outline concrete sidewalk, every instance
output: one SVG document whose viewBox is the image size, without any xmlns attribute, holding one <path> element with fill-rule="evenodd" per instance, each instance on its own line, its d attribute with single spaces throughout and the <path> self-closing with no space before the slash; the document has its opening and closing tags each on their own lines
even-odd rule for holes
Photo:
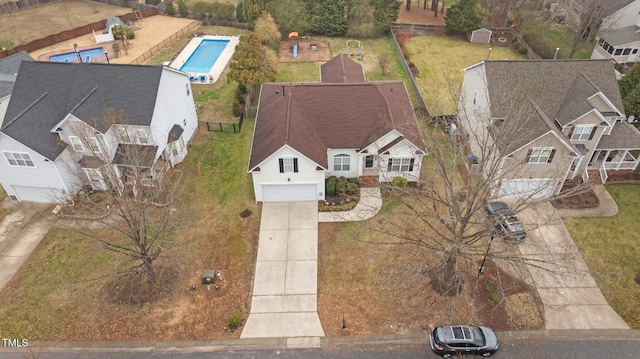
<svg viewBox="0 0 640 359">
<path fill-rule="evenodd" d="M 263 204 L 252 300 L 251 311 L 241 334 L 241 338 L 265 338 L 276 337 L 299 338 L 294 340 L 299 347 L 315 347 L 319 345 L 318 337 L 325 336 L 317 313 L 318 233 L 318 211 L 316 202 L 267 202 Z"/>
<path fill-rule="evenodd" d="M 50 230 L 50 225 L 44 215 L 51 205 L 47 205 L 31 203 L 26 203 L 12 204 L 6 200 L 1 202 L 3 207 L 10 209 L 9 213 L 0 223 L 0 291 L 4 288 L 37 246 L 46 233 Z"/>
<path fill-rule="evenodd" d="M 378 187 L 364 187 L 360 189 L 360 199 L 356 206 L 352 210 L 339 212 L 320 212 L 318 220 L 320 222 L 333 222 L 356 221 L 361 221 L 372 218 L 374 216 L 379 212 L 382 206 L 382 199 L 379 185 Z"/>
<path fill-rule="evenodd" d="M 590 273 L 588 268 L 564 224 L 549 202 L 521 211 L 520 216 L 526 227 L 532 225 L 538 227 L 529 231 L 525 242 L 516 246 L 528 264 L 526 268 L 529 272 L 531 281 L 537 289 L 544 306 L 545 329 L 629 329 L 628 325 L 620 317 L 608 304 Z"/>
</svg>

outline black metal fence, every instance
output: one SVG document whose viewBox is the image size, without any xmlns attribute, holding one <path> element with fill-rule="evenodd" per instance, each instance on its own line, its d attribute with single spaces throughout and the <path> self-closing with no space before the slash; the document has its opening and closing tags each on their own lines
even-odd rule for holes
<svg viewBox="0 0 640 359">
<path fill-rule="evenodd" d="M 232 123 L 214 122 L 210 122 L 207 121 L 203 122 L 199 122 L 200 126 L 208 131 L 214 132 L 235 133 L 239 133 L 241 130 L 241 123 Z"/>
</svg>

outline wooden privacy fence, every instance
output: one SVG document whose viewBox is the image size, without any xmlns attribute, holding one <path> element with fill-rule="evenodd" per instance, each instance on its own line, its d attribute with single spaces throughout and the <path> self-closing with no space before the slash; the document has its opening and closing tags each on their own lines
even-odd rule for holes
<svg viewBox="0 0 640 359">
<path fill-rule="evenodd" d="M 143 64 L 163 49 L 176 41 L 180 38 L 188 34 L 196 28 L 198 27 L 198 22 L 193 20 L 190 24 L 184 27 L 160 42 L 144 53 L 132 61 L 131 60 L 131 64 Z"/>
<path fill-rule="evenodd" d="M 59 0 L 17 0 L 19 1 L 4 2 L 0 4 L 0 14 L 6 14 L 30 8 L 39 6 L 58 1 Z M 115 0 L 90 0 L 92 1 L 114 6 L 129 8 L 134 8 L 141 10 L 146 10 L 151 8 L 155 8 L 155 6 L 135 1 Z"/>
</svg>

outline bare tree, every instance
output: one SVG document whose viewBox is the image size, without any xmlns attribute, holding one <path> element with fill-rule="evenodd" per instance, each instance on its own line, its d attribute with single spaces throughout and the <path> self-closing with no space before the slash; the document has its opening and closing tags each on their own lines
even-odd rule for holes
<svg viewBox="0 0 640 359">
<path fill-rule="evenodd" d="M 581 13 L 579 23 L 577 28 L 574 32 L 572 39 L 571 48 L 569 55 L 569 59 L 572 59 L 578 51 L 584 47 L 585 45 L 594 41 L 602 23 L 603 4 L 598 0 L 591 0 Z"/>
<path fill-rule="evenodd" d="M 68 213 L 65 217 L 73 221 L 66 221 L 72 229 L 99 242 L 105 249 L 119 254 L 125 262 L 119 273 L 129 277 L 134 287 L 147 288 L 160 284 L 157 263 L 163 259 L 166 265 L 169 258 L 166 253 L 175 246 L 173 240 L 184 219 L 183 214 L 175 212 L 174 205 L 178 199 L 178 191 L 181 181 L 181 172 L 171 168 L 169 158 L 181 150 L 179 141 L 175 141 L 159 154 L 159 147 L 154 145 L 153 135 L 148 128 L 124 125 L 123 114 L 109 108 L 101 118 L 88 121 L 74 121 L 63 124 L 60 135 L 69 140 L 70 160 L 64 165 L 83 187 L 63 213 Z"/>
</svg>

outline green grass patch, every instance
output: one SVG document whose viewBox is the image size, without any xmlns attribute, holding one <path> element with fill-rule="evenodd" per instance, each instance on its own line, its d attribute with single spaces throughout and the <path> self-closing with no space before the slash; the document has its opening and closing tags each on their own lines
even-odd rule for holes
<svg viewBox="0 0 640 359">
<path fill-rule="evenodd" d="M 640 226 L 637 209 L 640 204 L 640 187 L 636 185 L 621 185 L 606 185 L 607 189 L 617 203 L 619 210 L 618 214 L 612 217 L 594 218 L 565 218 L 564 222 L 585 260 L 590 271 L 608 302 L 612 307 L 625 321 L 632 329 L 640 329 L 640 286 L 633 281 L 640 273 L 640 242 L 637 237 L 640 232 Z"/>
<path fill-rule="evenodd" d="M 409 52 L 410 61 L 414 63 L 420 72 L 415 78 L 416 83 L 432 115 L 457 113 L 457 103 L 459 99 L 459 94 L 464 77 L 464 68 L 487 59 L 489 52 L 490 44 L 474 44 L 457 37 L 427 36 L 415 36 L 410 39 L 406 46 Z M 491 60 L 522 59 L 525 57 L 507 47 L 493 47 L 490 57 Z"/>
<path fill-rule="evenodd" d="M 314 62 L 292 62 L 288 63 L 278 63 L 277 68 L 276 82 L 316 82 L 320 81 L 320 63 Z"/>
<path fill-rule="evenodd" d="M 552 23 L 547 24 L 544 20 L 539 18 L 527 20 L 523 25 L 521 32 L 523 37 L 527 36 L 536 38 L 541 37 L 540 42 L 546 44 L 550 52 L 555 53 L 555 49 L 559 48 L 558 58 L 568 59 L 572 45 L 574 33 L 568 26 L 562 24 Z M 577 51 L 573 58 L 576 59 L 590 59 L 595 43 L 587 44 Z M 553 58 L 552 53 L 546 57 Z M 544 57 L 542 53 L 538 54 Z"/>
</svg>

